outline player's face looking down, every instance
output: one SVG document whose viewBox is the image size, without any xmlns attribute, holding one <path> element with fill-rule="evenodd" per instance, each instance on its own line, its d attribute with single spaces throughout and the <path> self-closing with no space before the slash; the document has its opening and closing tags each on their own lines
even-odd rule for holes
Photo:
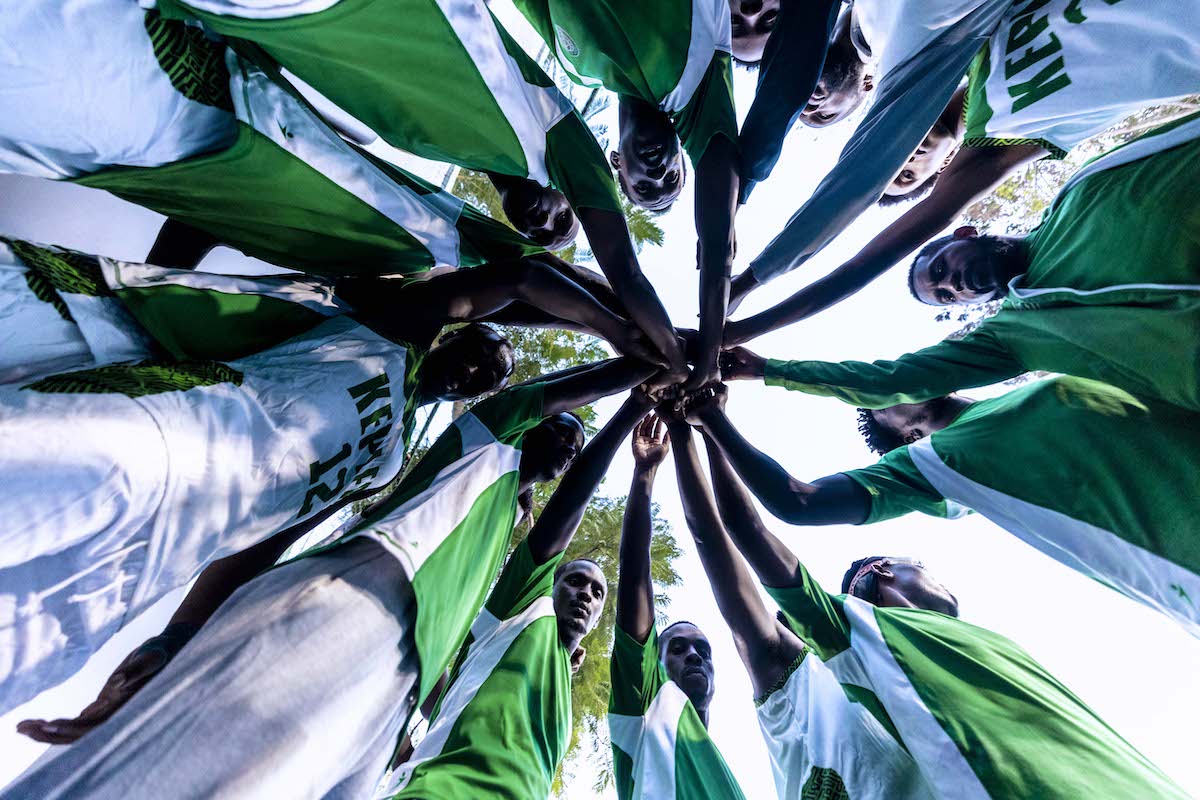
<svg viewBox="0 0 1200 800">
<path fill-rule="evenodd" d="M 430 350 L 421 369 L 422 394 L 445 401 L 456 401 L 470 398 L 502 388 L 514 369 L 515 361 L 511 344 L 492 329 L 483 325 L 468 325 L 444 335 L 439 343 Z"/>
<path fill-rule="evenodd" d="M 943 170 L 955 152 L 959 141 L 954 133 L 939 121 L 933 127 L 902 169 L 885 190 L 884 194 L 890 196 L 903 196 L 922 186 L 926 181 Z"/>
<path fill-rule="evenodd" d="M 563 193 L 557 190 L 541 186 L 533 180 L 514 179 L 497 186 L 505 214 L 516 229 L 536 244 L 552 251 L 565 248 L 576 238 L 579 228 L 579 221 Z"/>
<path fill-rule="evenodd" d="M 870 412 L 876 423 L 889 431 L 898 446 L 910 444 L 948 426 L 961 410 L 960 405 L 947 397 L 942 397 L 920 403 L 895 405 L 884 409 L 877 409 Z"/>
<path fill-rule="evenodd" d="M 620 101 L 620 135 L 617 150 L 610 152 L 610 161 L 618 176 L 618 182 L 623 192 L 634 204 L 652 211 L 661 211 L 669 208 L 678 196 L 684 183 L 685 169 L 681 145 L 670 120 L 664 112 L 644 102 L 622 97 Z"/>
<path fill-rule="evenodd" d="M 660 655 L 668 676 L 688 697 L 694 706 L 703 713 L 710 703 L 714 690 L 714 669 L 711 644 L 697 627 L 689 623 L 679 623 L 668 628 L 664 633 L 664 639 L 660 644 Z"/>
<path fill-rule="evenodd" d="M 920 251 L 914 260 L 910 275 L 910 288 L 918 300 L 933 305 L 976 304 L 1007 296 L 1009 281 L 1027 270 L 1027 253 L 1020 239 L 979 234 L 975 227 L 965 226 L 956 230 L 952 236 L 936 240 Z"/>
<path fill-rule="evenodd" d="M 854 44 L 850 35 L 851 12 L 843 11 L 834 28 L 822 73 L 805 109 L 800 113 L 800 121 L 807 126 L 817 128 L 831 125 L 845 118 L 856 110 L 873 88 L 873 78 Z"/>
<path fill-rule="evenodd" d="M 552 591 L 552 601 L 558 625 L 560 640 L 573 650 L 583 638 L 594 629 L 600 618 L 608 592 L 607 581 L 603 573 L 595 563 L 585 560 L 576 560 L 563 565 L 557 572 Z"/>
<path fill-rule="evenodd" d="M 583 447 L 585 436 L 583 425 L 571 414 L 563 413 L 546 418 L 536 427 L 528 431 L 523 438 L 520 471 L 524 482 L 547 482 L 559 477 L 567 470 Z"/>
<path fill-rule="evenodd" d="M 769 37 L 777 22 L 779 11 L 779 0 L 729 0 L 731 17 L 732 51 L 733 57 L 742 62 L 755 63 L 761 60 Z"/>
</svg>

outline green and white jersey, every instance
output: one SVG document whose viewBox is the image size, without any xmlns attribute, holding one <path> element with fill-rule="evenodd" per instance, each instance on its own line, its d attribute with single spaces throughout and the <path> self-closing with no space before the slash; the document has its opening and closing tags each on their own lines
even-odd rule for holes
<svg viewBox="0 0 1200 800">
<path fill-rule="evenodd" d="M 668 676 L 659 656 L 659 642 L 656 628 L 652 629 L 644 644 L 640 644 L 617 625 L 611 659 L 608 719 L 613 751 L 613 768 L 618 797 L 623 800 L 743 800 L 744 795 L 687 696 Z"/>
<path fill-rule="evenodd" d="M 1101 380 L 1142 397 L 1154 397 L 1200 412 L 1200 119 L 1193 116 L 1151 136 L 1144 136 L 1093 162 L 1064 188 L 1029 239 L 1028 272 L 1013 280 L 1001 310 L 959 341 L 946 341 L 890 361 L 858 362 L 770 361 L 765 372 L 767 383 L 875 408 L 927 400 L 961 389 L 994 384 L 1034 369 Z M 1138 236 L 1129 235 L 1131 220 L 1136 222 Z"/>
<path fill-rule="evenodd" d="M 1200 430 L 1196 414 L 1162 402 L 1143 401 L 1110 386 L 1078 378 L 1054 378 L 1017 389 L 1001 397 L 972 404 L 951 425 L 919 441 L 889 452 L 873 466 L 845 473 L 870 493 L 869 524 L 915 511 L 952 518 L 973 509 L 1047 555 L 1173 618 L 1194 635 L 1200 635 L 1200 549 L 1192 532 L 1200 503 L 1180 489 L 1200 479 Z"/>
<path fill-rule="evenodd" d="M 442 265 L 467 266 L 538 251 L 529 241 L 449 194 L 352 146 L 327 125 L 300 95 L 272 82 L 273 75 L 206 38 L 200 29 L 141 10 L 126 0 L 91 0 L 70 6 L 34 0 L 11 23 L 19 32 L 20 61 L 0 62 L 0 104 L 11 100 L 21 113 L 0 115 L 0 169 L 71 181 L 106 191 L 209 232 L 232 247 L 280 266 L 324 275 L 414 273 Z M 97 37 L 119 44 L 120 59 L 94 44 Z M 106 124 L 94 124 L 99 113 Z"/>
<path fill-rule="evenodd" d="M 271 4 L 281 14 L 262 14 L 263 4 L 249 0 L 214 0 L 194 5 L 177 0 L 159 0 L 163 13 L 202 21 L 212 31 L 259 46 L 269 57 L 375 132 L 389 144 L 419 156 L 468 168 L 527 178 L 560 189 L 575 208 L 588 207 L 621 213 L 615 184 L 603 153 L 583 120 L 540 67 L 501 28 L 482 0 L 340 0 L 314 12 L 312 3 Z"/>
<path fill-rule="evenodd" d="M 376 794 L 377 800 L 429 800 L 433 798 L 478 798 L 522 800 L 548 797 L 556 771 L 571 737 L 571 655 L 560 641 L 551 596 L 555 571 L 562 554 L 543 564 L 536 564 L 524 540 L 513 551 L 483 610 L 476 619 L 427 732 L 408 761 L 395 771 L 385 788 Z"/>
<path fill-rule="evenodd" d="M 382 487 L 398 473 L 415 411 L 415 386 L 423 352 L 385 338 L 345 314 L 330 315 L 305 287 L 267 287 L 262 295 L 226 276 L 215 276 L 215 289 L 137 279 L 140 272 L 159 269 L 73 257 L 26 245 L 22 257 L 53 285 L 48 303 L 70 315 L 92 352 L 94 366 L 11 386 L 4 398 L 5 479 L 11 501 L 40 509 L 23 522 L 33 557 L 68 535 L 70 542 L 94 541 L 98 552 L 127 547 L 141 555 L 128 580 L 134 587 L 120 613 L 135 614 L 162 594 L 188 582 L 209 562 L 239 551 L 310 518 L 353 494 Z M 258 349 L 235 337 L 210 326 L 212 348 L 223 345 L 229 358 L 175 358 L 155 338 L 154 314 L 142 313 L 153 293 L 165 293 L 163 317 L 191 315 L 197 323 L 222 318 L 221 308 L 244 314 L 254 301 L 269 322 L 292 327 L 283 341 Z M 129 448 L 112 450 L 115 431 Z M 131 313 L 103 313 L 105 304 Z M 116 354 L 136 360 L 109 363 Z M 88 471 L 93 462 L 106 465 L 98 472 Z M 207 276 L 182 271 L 191 280 Z"/>
<path fill-rule="evenodd" d="M 602 86 L 619 95 L 633 97 L 661 108 L 670 116 L 683 145 L 694 163 L 698 163 L 713 136 L 722 135 L 737 143 L 737 122 L 733 102 L 730 11 L 727 0 L 662 0 L 648 4 L 630 0 L 605 0 L 578 4 L 569 0 L 517 0 L 516 4 L 574 80 L 586 86 Z"/>
<path fill-rule="evenodd" d="M 976 57 L 968 76 L 965 146 L 986 147 L 1033 143 L 1061 158 L 1071 148 L 1142 108 L 1200 91 L 1200 10 L 1194 2 L 1175 3 L 1158 0 L 1019 0 L 1013 3 L 998 31 Z"/>
<path fill-rule="evenodd" d="M 897 799 L 925 800 L 935 795 L 902 742 L 901 737 L 849 649 L 849 631 L 839 610 L 843 598 L 829 595 L 801 564 L 801 579 L 794 587 L 763 587 L 783 612 L 790 628 L 805 642 L 805 649 L 778 684 L 756 700 L 759 723 L 771 760 L 779 798 L 846 800 Z"/>
<path fill-rule="evenodd" d="M 541 383 L 512 387 L 483 401 L 454 421 L 403 479 L 401 485 L 338 543 L 360 536 L 371 538 L 398 560 L 412 580 L 417 605 L 415 640 L 420 659 L 419 698 L 425 698 L 449 665 L 483 603 L 505 555 L 516 522 L 521 438 L 543 419 Z"/>
<path fill-rule="evenodd" d="M 878 768 L 867 753 L 888 759 L 879 763 L 895 765 L 900 756 L 892 747 L 845 755 L 849 774 L 863 780 L 859 790 L 847 779 L 841 798 L 931 796 L 951 800 L 1034 798 L 1050 800 L 1076 800 L 1104 787 L 1105 797 L 1183 798 L 1187 795 L 1012 640 L 934 611 L 876 607 L 854 597 L 828 595 L 805 571 L 800 585 L 765 589 L 779 604 L 791 626 L 814 650 L 800 665 L 819 655 L 853 706 L 872 710 L 871 716 L 857 715 L 858 720 L 882 721 L 872 734 L 874 744 L 903 741 L 920 775 L 897 771 L 909 781 L 892 790 L 865 774 Z M 867 746 L 865 728 L 845 732 L 854 738 L 830 743 L 830 747 Z M 837 695 L 822 692 L 822 708 L 831 706 Z M 883 728 L 893 733 L 884 739 Z"/>
</svg>

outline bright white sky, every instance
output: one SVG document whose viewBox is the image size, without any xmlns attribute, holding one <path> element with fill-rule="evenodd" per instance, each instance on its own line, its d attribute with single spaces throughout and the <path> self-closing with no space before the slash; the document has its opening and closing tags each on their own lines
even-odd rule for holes
<svg viewBox="0 0 1200 800">
<path fill-rule="evenodd" d="M 854 559 L 871 553 L 918 556 L 960 599 L 963 618 L 1014 638 L 1183 787 L 1200 796 L 1200 776 L 1195 769 L 1195 721 L 1200 715 L 1200 642 L 1158 615 L 1055 563 L 983 519 L 944 521 L 916 515 L 868 527 L 798 528 L 764 516 L 829 590 L 837 591 L 844 568 Z M 655 495 L 685 554 L 676 564 L 684 582 L 670 592 L 669 616 L 696 622 L 714 642 L 717 686 L 709 730 L 751 800 L 775 796 L 770 767 L 754 715 L 750 685 L 690 543 L 669 458 L 659 474 Z M 953 329 L 933 321 L 934 312 L 911 301 L 899 269 L 849 301 L 816 318 L 760 339 L 751 346 L 767 356 L 829 360 L 889 358 L 937 341 Z M 0 176 L 0 233 L 133 260 L 144 258 L 162 218 L 97 192 L 68 185 Z M 745 435 L 779 460 L 798 478 L 808 480 L 873 461 L 857 433 L 853 408 L 837 402 L 749 383 L 733 386 L 728 412 Z M 772 180 L 759 188 L 738 216 L 739 272 L 770 241 L 834 161 L 852 127 L 846 123 L 818 133 L 802 127 L 792 133 Z M 123 655 L 160 628 L 182 596 L 177 591 L 120 634 L 72 680 L 0 718 L 0 787 L 36 760 L 43 748 L 14 733 L 15 723 L 23 718 L 74 715 L 87 703 Z M 697 308 L 691 184 L 671 212 L 661 219 L 667 243 L 644 251 L 640 261 L 677 324 L 694 326 Z M 900 212 L 872 211 L 810 264 L 751 295 L 740 315 L 751 313 L 783 297 L 840 263 Z M 616 496 L 626 493 L 633 463 L 624 448 L 612 464 L 603 492 Z M 221 250 L 204 263 L 206 269 L 237 272 L 252 268 L 246 258 Z M 738 107 L 744 113 L 753 97 L 754 75 L 738 69 L 735 75 Z M 569 797 L 587 797 L 596 776 L 584 767 L 570 782 Z M 612 397 L 599 405 L 603 420 L 621 400 Z M 507 25 L 512 18 L 499 1 L 494 6 Z M 1064 475 L 1063 491 L 1079 491 Z M 616 132 L 615 113 L 610 112 L 609 131 Z"/>
</svg>

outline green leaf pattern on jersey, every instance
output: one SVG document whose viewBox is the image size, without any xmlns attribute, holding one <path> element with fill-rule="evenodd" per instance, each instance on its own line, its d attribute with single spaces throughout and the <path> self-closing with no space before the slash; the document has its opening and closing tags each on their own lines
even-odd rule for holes
<svg viewBox="0 0 1200 800">
<path fill-rule="evenodd" d="M 241 385 L 244 374 L 223 363 L 208 361 L 174 362 L 148 360 L 138 363 L 109 365 L 46 377 L 22 388 L 45 393 L 118 393 L 134 398 L 213 385 L 226 382 Z"/>
<path fill-rule="evenodd" d="M 34 245 L 27 242 L 0 237 L 0 241 L 8 245 L 27 268 L 26 281 L 31 291 L 39 300 L 51 304 L 64 320 L 74 322 L 67 305 L 58 292 L 64 292 L 92 296 L 111 296 L 111 292 L 105 283 L 96 257 L 70 251 L 56 251 Z"/>
<path fill-rule="evenodd" d="M 145 18 L 145 26 L 157 60 L 173 86 L 188 99 L 231 112 L 233 107 L 229 86 L 230 77 L 224 60 L 225 46 L 207 38 L 200 29 L 177 20 L 165 20 L 156 11 L 148 11 Z"/>
</svg>

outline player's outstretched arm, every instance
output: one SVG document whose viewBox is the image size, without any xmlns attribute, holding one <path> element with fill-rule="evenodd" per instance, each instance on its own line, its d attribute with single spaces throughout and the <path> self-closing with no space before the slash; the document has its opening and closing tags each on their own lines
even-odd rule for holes
<svg viewBox="0 0 1200 800">
<path fill-rule="evenodd" d="M 728 323 L 724 346 L 742 344 L 764 334 L 808 318 L 845 300 L 872 282 L 910 253 L 951 225 L 967 207 L 993 190 L 1019 168 L 1044 156 L 1046 151 L 1038 145 L 1018 145 L 998 148 L 962 148 L 941 176 L 928 197 L 920 201 L 873 239 L 853 258 L 777 305 L 745 319 Z"/>
<path fill-rule="evenodd" d="M 547 503 L 528 537 L 529 551 L 537 563 L 545 563 L 566 549 L 578 528 L 589 501 L 599 486 L 617 449 L 635 425 L 653 405 L 647 394 L 635 389 L 622 406 L 576 458 Z"/>
<path fill-rule="evenodd" d="M 347 504 L 362 497 L 351 497 L 344 502 L 332 506 L 304 522 L 240 552 L 213 562 L 202 571 L 163 631 L 140 645 L 120 663 L 101 689 L 95 700 L 76 717 L 51 720 L 29 719 L 18 723 L 18 732 L 40 742 L 58 745 L 72 743 L 111 717 L 168 664 L 226 600 L 239 588 L 276 563 L 291 544 L 326 520 Z"/>
<path fill-rule="evenodd" d="M 535 380 L 544 384 L 543 395 L 543 413 L 549 415 L 570 411 L 594 402 L 598 399 L 630 389 L 646 381 L 659 371 L 658 366 L 628 357 L 621 357 L 565 370 Z"/>
<path fill-rule="evenodd" d="M 599 301 L 588 291 L 540 256 L 533 256 L 469 269 L 461 269 L 397 288 L 391 293 L 403 297 L 404 306 L 428 317 L 436 324 L 482 320 L 518 302 L 553 317 L 566 320 L 609 341 L 621 352 L 646 360 L 655 360 L 662 366 L 664 361 L 638 330 Z M 370 303 L 382 315 L 396 313 L 395 307 L 377 298 Z M 376 291 L 386 291 L 389 281 L 378 281 Z"/>
<path fill-rule="evenodd" d="M 751 491 L 775 517 L 796 525 L 859 524 L 867 518 L 869 511 L 869 499 L 864 489 L 844 475 L 839 474 L 820 479 L 810 484 L 795 479 L 777 462 L 748 442 L 729 420 L 715 394 L 726 390 L 720 386 L 690 400 L 688 408 L 688 420 L 702 430 L 713 442 Z"/>
<path fill-rule="evenodd" d="M 684 387 L 685 391 L 693 391 L 719 378 L 719 356 L 722 345 L 729 297 L 730 277 L 735 249 L 734 217 L 736 213 L 739 182 L 736 145 L 724 136 L 715 136 L 707 147 L 696 169 L 695 223 L 698 234 L 699 300 L 700 315 L 699 330 L 699 344 L 693 371 Z"/>
<path fill-rule="evenodd" d="M 719 608 L 731 630 L 739 653 L 750 674 L 756 695 L 762 693 L 775 684 L 802 649 L 800 642 L 778 623 L 762 601 L 756 583 L 722 525 L 702 470 L 690 426 L 667 408 L 659 412 L 667 416 L 684 514 Z"/>
<path fill-rule="evenodd" d="M 637 259 L 625 220 L 618 212 L 585 207 L 576 210 L 598 264 L 632 320 L 641 328 L 667 362 L 670 370 L 682 379 L 688 369 L 684 357 L 667 313 L 650 282 L 643 273 Z"/>
<path fill-rule="evenodd" d="M 793 585 L 799 577 L 800 565 L 794 553 L 766 527 L 756 509 L 750 494 L 714 441 L 705 433 L 704 438 L 717 505 L 721 520 L 734 543 L 762 584 L 775 587 Z"/>
<path fill-rule="evenodd" d="M 624 513 L 619 553 L 620 571 L 616 599 L 616 625 L 638 643 L 645 644 L 655 623 L 651 559 L 652 524 L 651 517 L 651 497 L 657 469 L 670 450 L 665 423 L 656 416 L 647 414 L 635 427 L 632 438 L 632 448 L 635 466 Z"/>
</svg>

